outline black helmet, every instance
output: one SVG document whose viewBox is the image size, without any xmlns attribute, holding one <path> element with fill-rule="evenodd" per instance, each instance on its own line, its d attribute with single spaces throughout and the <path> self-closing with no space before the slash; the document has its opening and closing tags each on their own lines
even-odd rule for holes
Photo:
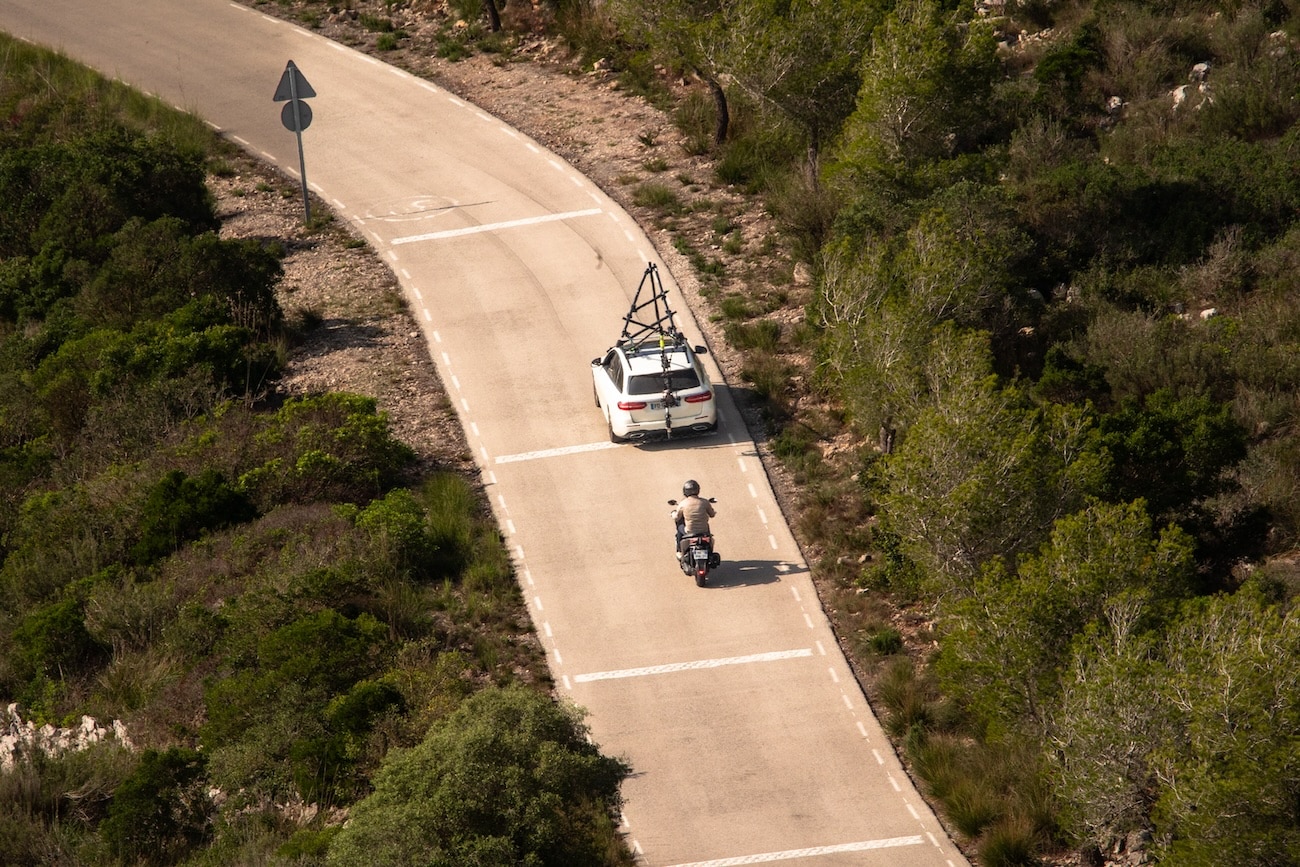
<svg viewBox="0 0 1300 867">
<path fill-rule="evenodd" d="M 685 482 L 682 489 L 684 496 L 690 497 L 697 496 L 700 491 L 700 486 L 698 482 L 692 479 Z"/>
</svg>

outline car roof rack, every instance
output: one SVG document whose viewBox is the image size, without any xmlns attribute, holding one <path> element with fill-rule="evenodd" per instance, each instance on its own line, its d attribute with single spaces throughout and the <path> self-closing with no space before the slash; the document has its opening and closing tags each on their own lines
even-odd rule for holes
<svg viewBox="0 0 1300 867">
<path fill-rule="evenodd" d="M 630 309 L 624 320 L 623 330 L 617 344 L 626 352 L 635 353 L 648 347 L 652 347 L 662 352 L 670 348 L 686 346 L 686 339 L 676 326 L 673 312 L 668 303 L 667 295 L 655 264 L 649 263 L 644 273 Z M 665 353 L 664 364 L 666 369 L 668 360 Z"/>
</svg>

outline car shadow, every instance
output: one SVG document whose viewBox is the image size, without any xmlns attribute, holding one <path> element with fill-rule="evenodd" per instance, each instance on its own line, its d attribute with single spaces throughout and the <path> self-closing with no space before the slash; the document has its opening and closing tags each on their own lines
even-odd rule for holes
<svg viewBox="0 0 1300 867">
<path fill-rule="evenodd" d="M 788 576 L 807 572 L 807 566 L 795 565 L 773 560 L 750 560 L 730 561 L 723 559 L 721 566 L 710 573 L 705 589 L 713 588 L 718 589 L 762 585 L 776 583 Z"/>
</svg>

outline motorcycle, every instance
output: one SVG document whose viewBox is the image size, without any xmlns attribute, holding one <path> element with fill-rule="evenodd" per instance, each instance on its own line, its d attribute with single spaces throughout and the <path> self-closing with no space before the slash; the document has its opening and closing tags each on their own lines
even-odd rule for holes
<svg viewBox="0 0 1300 867">
<path fill-rule="evenodd" d="M 680 567 L 685 575 L 694 577 L 696 586 L 706 586 L 708 573 L 720 566 L 720 555 L 713 551 L 714 536 L 710 533 L 706 534 L 678 535 L 676 550 Z M 675 507 L 669 514 L 677 524 L 678 511 Z M 667 501 L 669 505 L 676 507 L 679 502 L 675 499 Z M 709 503 L 716 503 L 716 498 L 708 498 Z"/>
</svg>

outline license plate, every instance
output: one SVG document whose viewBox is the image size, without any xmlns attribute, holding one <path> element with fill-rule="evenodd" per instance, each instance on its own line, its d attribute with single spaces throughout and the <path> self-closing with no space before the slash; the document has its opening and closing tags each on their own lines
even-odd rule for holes
<svg viewBox="0 0 1300 867">
<path fill-rule="evenodd" d="M 663 407 L 661 402 L 655 402 L 653 401 L 649 403 L 649 409 L 653 411 L 660 411 Z"/>
<path fill-rule="evenodd" d="M 693 556 L 695 560 L 704 560 L 708 559 L 709 553 L 705 550 L 701 549 L 697 549 L 693 552 Z"/>
</svg>

